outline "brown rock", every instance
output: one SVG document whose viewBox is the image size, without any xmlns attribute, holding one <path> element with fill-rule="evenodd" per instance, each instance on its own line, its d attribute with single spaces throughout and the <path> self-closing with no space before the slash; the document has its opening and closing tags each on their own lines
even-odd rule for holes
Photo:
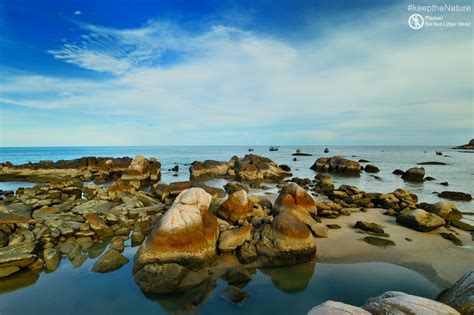
<svg viewBox="0 0 474 315">
<path fill-rule="evenodd" d="M 311 167 L 311 169 L 320 172 L 331 172 L 342 173 L 350 175 L 359 176 L 360 174 L 360 165 L 358 162 L 347 159 L 340 156 L 335 156 L 330 158 L 324 157 L 319 158 Z"/>
<path fill-rule="evenodd" d="M 301 211 L 309 213 L 316 213 L 316 206 L 314 200 L 310 194 L 309 194 L 295 183 L 289 183 L 283 187 L 274 205 L 274 210 L 276 214 L 286 211 L 290 210 Z"/>
<path fill-rule="evenodd" d="M 219 230 L 217 220 L 208 210 L 211 202 L 212 197 L 201 188 L 190 188 L 180 193 L 169 210 L 165 214 L 156 225 L 142 244 L 135 257 L 135 270 L 139 270 L 143 266 L 147 264 L 156 263 L 162 264 L 167 263 L 177 263 L 185 266 L 194 265 L 202 265 L 212 259 L 216 254 L 216 244 Z"/>
<path fill-rule="evenodd" d="M 221 218 L 225 220 L 229 220 L 235 223 L 242 219 L 245 219 L 251 215 L 253 211 L 253 203 L 248 196 L 247 192 L 243 190 L 240 190 L 233 193 L 219 208 L 216 214 Z"/>
<path fill-rule="evenodd" d="M 222 252 L 230 252 L 234 250 L 243 245 L 246 241 L 250 241 L 251 237 L 252 228 L 251 224 L 240 228 L 231 230 L 227 230 L 223 232 L 219 235 L 218 249 Z"/>
<path fill-rule="evenodd" d="M 115 235 L 113 231 L 97 214 L 93 213 L 89 213 L 86 215 L 86 219 L 89 224 L 91 228 L 98 236 L 103 238 Z"/>
</svg>

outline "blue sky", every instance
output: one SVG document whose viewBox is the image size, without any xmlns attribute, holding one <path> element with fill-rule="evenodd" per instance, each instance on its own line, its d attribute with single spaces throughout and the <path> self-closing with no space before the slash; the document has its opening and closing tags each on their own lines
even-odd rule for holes
<svg viewBox="0 0 474 315">
<path fill-rule="evenodd" d="M 0 2 L 0 146 L 161 145 L 262 144 L 455 144 L 467 142 L 473 136 L 473 45 L 472 28 L 426 28 L 416 31 L 408 27 L 408 2 L 394 1 L 149 1 L 4 1 Z M 472 13 L 455 17 L 463 21 L 472 21 Z"/>
</svg>

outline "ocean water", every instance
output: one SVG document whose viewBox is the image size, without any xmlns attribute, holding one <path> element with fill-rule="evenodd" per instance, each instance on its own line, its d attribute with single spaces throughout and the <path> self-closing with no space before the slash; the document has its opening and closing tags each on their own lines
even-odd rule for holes
<svg viewBox="0 0 474 315">
<path fill-rule="evenodd" d="M 368 299 L 391 289 L 430 298 L 436 297 L 440 289 L 415 271 L 392 264 L 379 262 L 348 264 L 308 263 L 296 266 L 258 269 L 254 271 L 253 279 L 242 289 L 251 296 L 239 304 L 233 304 L 220 297 L 227 284 L 221 280 L 204 290 L 192 290 L 183 294 L 152 296 L 143 294 L 133 280 L 132 271 L 133 257 L 138 247 L 131 248 L 128 241 L 124 254 L 131 260 L 120 269 L 106 274 L 97 274 L 89 271 L 96 258 L 89 259 L 80 267 L 74 268 L 68 259 L 63 259 L 60 268 L 52 273 L 21 272 L 0 280 L 0 314 L 138 314 L 151 313 L 158 314 L 187 312 L 206 314 L 304 314 L 314 306 L 330 299 L 361 306 Z M 380 168 L 381 182 L 365 173 L 358 177 L 333 176 L 336 185 L 351 184 L 370 192 L 390 192 L 398 188 L 408 189 L 416 193 L 421 201 L 434 202 L 441 200 L 433 192 L 453 190 L 474 194 L 473 176 L 474 172 L 474 155 L 444 147 L 346 146 L 329 147 L 330 152 L 325 155 L 323 146 L 283 146 L 276 152 L 268 152 L 268 146 L 258 146 L 253 153 L 268 157 L 280 164 L 291 166 L 294 176 L 312 178 L 317 174 L 310 167 L 318 157 L 340 155 L 356 160 L 365 158 Z M 30 161 L 70 159 L 86 156 L 105 156 L 118 157 L 142 154 L 146 157 L 156 157 L 162 164 L 162 180 L 169 182 L 189 179 L 189 164 L 195 160 L 212 159 L 226 161 L 235 155 L 242 156 L 248 153 L 248 146 L 190 147 L 85 147 L 63 148 L 0 148 L 0 162 L 9 161 L 17 165 Z M 441 161 L 449 164 L 442 166 L 425 165 L 426 175 L 434 177 L 435 181 L 416 184 L 406 183 L 391 172 L 397 168 L 405 170 L 423 161 Z M 0 182 L 0 189 L 14 189 L 35 184 L 25 182 Z M 460 210 L 473 213 L 473 202 L 455 202 Z M 299 156 L 294 162 L 292 154 L 297 148 L 314 156 Z M 169 169 L 177 164 L 181 168 L 176 178 Z M 226 181 L 215 180 L 208 183 L 215 186 L 222 186 Z M 449 187 L 439 186 L 442 181 L 449 181 Z M 437 156 L 434 151 L 442 151 L 446 156 Z"/>
<path fill-rule="evenodd" d="M 313 179 L 316 173 L 309 169 L 318 157 L 340 155 L 354 160 L 365 159 L 380 168 L 380 172 L 375 174 L 383 179 L 379 181 L 363 171 L 360 177 L 333 176 L 336 187 L 341 184 L 347 184 L 354 185 L 368 192 L 379 192 L 384 193 L 391 192 L 398 188 L 411 190 L 419 196 L 419 200 L 432 203 L 443 200 L 433 193 L 445 190 L 460 191 L 474 195 L 474 154 L 441 146 L 339 146 L 329 147 L 330 153 L 323 153 L 325 146 L 281 146 L 278 151 L 270 152 L 267 146 L 254 146 L 254 154 L 262 155 L 270 158 L 280 164 L 286 164 L 291 166 L 294 176 Z M 162 163 L 162 180 L 166 182 L 189 180 L 189 164 L 196 160 L 202 161 L 208 159 L 227 161 L 233 156 L 243 156 L 248 153 L 248 146 L 171 146 L 161 147 L 75 147 L 33 148 L 0 148 L 0 163 L 7 161 L 17 164 L 47 160 L 73 159 L 85 156 L 105 156 L 116 157 L 142 155 L 156 158 Z M 391 172 L 398 168 L 404 170 L 426 161 L 440 161 L 449 165 L 425 165 L 426 175 L 433 177 L 437 180 L 420 183 L 407 183 Z M 8 182 L 0 182 L 0 189 L 15 189 L 20 186 L 33 185 L 29 183 Z M 474 202 L 455 202 L 459 209 L 466 212 L 474 212 Z M 292 154 L 299 148 L 304 152 L 312 154 L 314 156 L 298 156 L 294 162 Z M 177 177 L 173 176 L 173 172 L 167 170 L 178 164 L 180 169 Z M 210 183 L 216 186 L 223 185 L 224 181 L 215 181 Z M 450 183 L 448 187 L 442 186 L 438 183 L 446 181 Z M 443 156 L 436 155 L 436 151 L 443 151 Z"/>
<path fill-rule="evenodd" d="M 124 253 L 131 261 L 119 269 L 105 274 L 97 274 L 89 271 L 95 260 L 89 259 L 80 267 L 75 270 L 69 260 L 63 259 L 58 270 L 52 273 L 44 273 L 22 272 L 0 280 L 0 313 L 9 315 L 26 314 L 48 315 L 53 314 L 165 314 L 169 313 L 226 314 L 305 314 L 314 306 L 330 299 L 361 306 L 369 298 L 391 290 L 400 291 L 432 299 L 438 295 L 440 290 L 419 274 L 409 269 L 388 263 L 329 264 L 312 262 L 288 267 L 266 268 L 254 270 L 252 280 L 242 288 L 250 296 L 240 304 L 232 304 L 220 296 L 228 284 L 222 280 L 204 289 L 191 290 L 185 293 L 153 296 L 143 294 L 133 280 L 132 271 L 132 261 L 137 248 L 127 247 Z"/>
</svg>

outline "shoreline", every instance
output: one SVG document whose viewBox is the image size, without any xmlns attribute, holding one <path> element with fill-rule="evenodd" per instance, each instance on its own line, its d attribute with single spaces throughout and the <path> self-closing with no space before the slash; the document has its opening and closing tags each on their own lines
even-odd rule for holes
<svg viewBox="0 0 474 315">
<path fill-rule="evenodd" d="M 331 230 L 328 238 L 318 239 L 318 245 L 317 260 L 321 262 L 335 263 L 380 262 L 388 262 L 411 269 L 419 273 L 439 287 L 444 289 L 450 286 L 468 270 L 473 267 L 472 260 L 474 256 L 474 242 L 470 233 L 453 227 L 448 230 L 444 226 L 433 232 L 418 232 L 399 225 L 395 223 L 395 218 L 383 215 L 379 209 L 368 209 L 368 212 L 353 212 L 349 217 L 341 216 L 337 219 L 322 219 L 323 223 L 328 224 L 335 223 L 341 225 L 342 229 Z M 367 235 L 352 227 L 358 219 L 383 225 L 385 230 L 390 236 L 390 240 L 395 242 L 396 246 L 378 247 L 359 240 Z M 464 246 L 460 247 L 441 237 L 438 232 L 456 232 L 456 235 L 463 241 Z M 413 241 L 406 241 L 407 236 Z"/>
<path fill-rule="evenodd" d="M 349 263 L 384 262 L 402 266 L 417 272 L 441 289 L 446 289 L 462 276 L 466 271 L 473 267 L 474 247 L 474 235 L 466 231 L 451 226 L 449 229 L 442 227 L 430 232 L 419 232 L 402 226 L 395 222 L 395 217 L 388 216 L 383 214 L 383 209 L 377 208 L 368 208 L 366 212 L 362 212 L 357 208 L 352 208 L 350 216 L 340 216 L 334 219 L 326 218 L 320 218 L 323 224 L 339 224 L 342 229 L 330 229 L 327 238 L 317 238 L 317 244 L 316 263 Z M 353 227 L 357 221 L 365 221 L 379 224 L 383 226 L 386 233 L 390 235 L 389 239 L 395 242 L 395 246 L 381 247 L 369 244 L 361 240 L 364 236 L 371 235 Z M 440 236 L 438 232 L 454 232 L 463 243 L 463 247 L 457 246 Z M 256 193 L 256 195 L 264 196 L 274 203 L 279 194 L 274 193 L 270 194 Z M 405 237 L 413 240 L 408 242 Z M 446 268 L 449 264 L 451 268 Z"/>
</svg>

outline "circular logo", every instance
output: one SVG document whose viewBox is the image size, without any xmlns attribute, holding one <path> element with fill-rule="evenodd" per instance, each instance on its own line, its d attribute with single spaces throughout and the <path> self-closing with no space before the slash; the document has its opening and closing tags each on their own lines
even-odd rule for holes
<svg viewBox="0 0 474 315">
<path fill-rule="evenodd" d="M 415 30 L 417 30 L 421 29 L 424 25 L 424 18 L 419 14 L 412 14 L 408 19 L 408 23 L 409 27 Z"/>
</svg>

